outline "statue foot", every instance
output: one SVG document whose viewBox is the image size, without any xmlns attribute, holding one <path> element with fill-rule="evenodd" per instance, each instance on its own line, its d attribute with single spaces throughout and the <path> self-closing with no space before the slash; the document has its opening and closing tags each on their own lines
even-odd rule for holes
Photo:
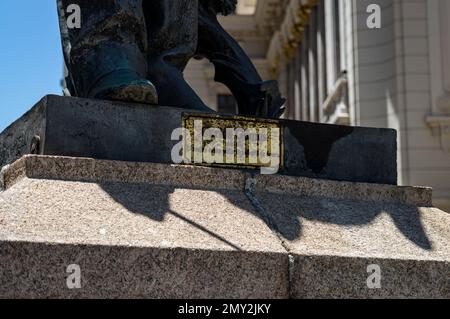
<svg viewBox="0 0 450 319">
<path fill-rule="evenodd" d="M 142 80 L 138 81 L 135 81 L 131 83 L 111 89 L 106 92 L 102 98 L 100 94 L 95 97 L 97 98 L 128 102 L 133 102 L 145 104 L 158 104 L 158 100 L 157 93 L 155 88 L 151 82 L 147 80 Z"/>
<path fill-rule="evenodd" d="M 107 75 L 97 82 L 94 89 L 92 89 L 89 95 L 94 98 L 99 99 L 120 101 L 127 102 L 132 102 L 146 104 L 158 104 L 158 95 L 155 86 L 150 81 L 138 77 L 134 72 L 126 70 L 120 70 Z"/>
</svg>

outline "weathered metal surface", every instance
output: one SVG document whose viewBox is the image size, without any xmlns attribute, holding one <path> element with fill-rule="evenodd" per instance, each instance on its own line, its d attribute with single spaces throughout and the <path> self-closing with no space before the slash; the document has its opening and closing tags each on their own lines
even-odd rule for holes
<svg viewBox="0 0 450 319">
<path fill-rule="evenodd" d="M 281 96 L 276 81 L 263 81 L 252 62 L 236 40 L 223 29 L 217 18 L 217 14 L 230 14 L 235 10 L 236 0 L 139 0 L 104 0 L 100 1 L 82 0 L 58 0 L 61 33 L 66 65 L 69 72 L 67 79 L 67 88 L 72 96 L 153 104 L 169 106 L 202 111 L 211 111 L 183 78 L 183 71 L 192 57 L 208 59 L 215 67 L 215 80 L 227 85 L 237 100 L 240 114 L 279 117 L 283 111 L 284 100 Z M 65 9 L 76 4 L 80 9 L 82 22 L 79 28 L 68 28 L 67 21 L 70 16 Z"/>
<path fill-rule="evenodd" d="M 30 153 L 32 141 L 35 135 L 40 136 L 39 155 L 57 155 L 138 162 L 173 163 L 172 152 L 180 139 L 171 140 L 174 129 L 181 129 L 183 113 L 189 113 L 182 109 L 168 107 L 144 105 L 66 97 L 47 96 L 30 111 L 0 135 L 0 166 L 9 164 L 23 155 Z M 280 127 L 281 131 L 283 151 L 279 174 L 345 181 L 390 184 L 397 184 L 397 150 L 395 130 L 341 126 L 282 120 L 273 120 L 226 116 L 212 116 L 202 112 L 204 118 L 214 119 L 208 125 L 217 125 L 219 129 L 226 126 L 239 127 L 255 126 Z M 192 113 L 198 116 L 198 112 Z"/>
<path fill-rule="evenodd" d="M 182 123 L 183 127 L 187 130 L 188 138 L 184 138 L 184 160 L 188 163 L 227 167 L 244 168 L 250 168 L 254 169 L 262 167 L 270 167 L 274 164 L 281 170 L 284 165 L 284 149 L 283 130 L 282 123 L 278 120 L 237 116 L 231 116 L 215 114 L 199 114 L 183 113 Z M 201 143 L 194 143 L 199 140 Z M 273 159 L 277 163 L 272 163 Z"/>
</svg>

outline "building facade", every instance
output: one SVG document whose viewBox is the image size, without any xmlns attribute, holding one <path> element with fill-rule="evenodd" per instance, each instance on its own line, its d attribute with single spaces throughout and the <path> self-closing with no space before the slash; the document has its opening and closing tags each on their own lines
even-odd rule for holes
<svg viewBox="0 0 450 319">
<path fill-rule="evenodd" d="M 239 0 L 238 14 L 220 19 L 224 26 L 242 45 L 265 79 L 278 79 L 283 94 L 288 98 L 285 118 L 307 121 L 344 125 L 395 128 L 398 133 L 398 163 L 399 183 L 403 185 L 422 185 L 434 187 L 435 205 L 450 212 L 450 18 L 450 2 L 446 0 Z M 236 109 L 229 92 L 223 85 L 214 82 L 214 68 L 207 60 L 191 62 L 185 74 L 187 80 L 208 105 L 220 111 L 229 113 Z"/>
</svg>

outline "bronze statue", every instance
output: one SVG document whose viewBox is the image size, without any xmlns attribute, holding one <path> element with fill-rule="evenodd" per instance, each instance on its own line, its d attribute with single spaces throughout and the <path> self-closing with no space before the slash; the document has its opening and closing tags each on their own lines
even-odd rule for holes
<svg viewBox="0 0 450 319">
<path fill-rule="evenodd" d="M 69 73 L 66 80 L 68 90 L 73 96 L 166 105 L 201 111 L 212 111 L 201 100 L 183 78 L 183 71 L 191 58 L 207 58 L 214 64 L 216 72 L 215 80 L 224 83 L 237 99 L 239 114 L 278 117 L 282 114 L 285 100 L 281 98 L 276 81 L 263 82 L 251 61 L 236 41 L 222 28 L 217 19 L 218 14 L 229 14 L 235 11 L 237 0 L 104 0 L 100 1 L 84 0 L 58 0 L 61 31 L 65 60 Z M 68 28 L 66 7 L 73 4 L 79 5 L 81 12 L 81 28 Z"/>
</svg>

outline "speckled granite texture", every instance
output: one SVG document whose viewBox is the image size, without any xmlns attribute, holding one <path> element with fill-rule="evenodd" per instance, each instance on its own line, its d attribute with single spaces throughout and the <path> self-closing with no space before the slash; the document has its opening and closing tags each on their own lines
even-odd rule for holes
<svg viewBox="0 0 450 319">
<path fill-rule="evenodd" d="M 368 184 L 345 183 L 281 176 L 255 176 L 243 171 L 201 167 L 132 163 L 61 157 L 27 156 L 3 170 L 2 183 L 5 190 L 0 193 L 0 298 L 290 298 L 417 298 L 421 297 L 450 298 L 450 215 L 431 206 L 431 189 Z M 66 267 L 78 263 L 82 273 L 82 288 L 71 290 L 66 287 Z M 367 266 L 377 264 L 381 270 L 381 289 L 370 289 L 367 285 Z"/>
</svg>

